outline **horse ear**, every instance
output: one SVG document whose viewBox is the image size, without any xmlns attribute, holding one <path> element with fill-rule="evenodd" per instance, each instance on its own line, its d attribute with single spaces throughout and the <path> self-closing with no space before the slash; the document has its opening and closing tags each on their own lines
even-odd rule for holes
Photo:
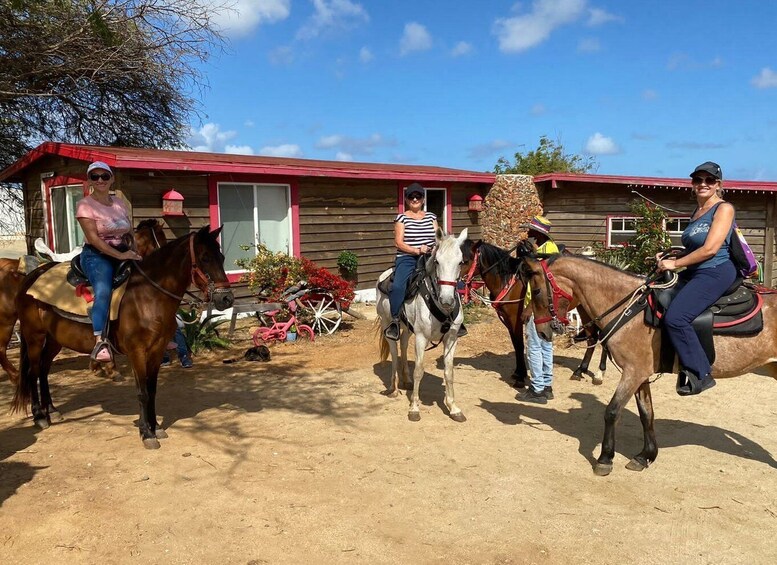
<svg viewBox="0 0 777 565">
<path fill-rule="evenodd" d="M 210 233 L 210 234 L 213 239 L 217 239 L 223 228 L 223 225 L 211 232 Z"/>
<path fill-rule="evenodd" d="M 435 233 L 435 236 L 438 243 L 445 237 L 445 233 L 443 229 L 442 228 L 438 226 Z"/>
<path fill-rule="evenodd" d="M 464 228 L 457 238 L 457 241 L 460 247 L 467 239 L 468 231 L 468 228 Z"/>
</svg>

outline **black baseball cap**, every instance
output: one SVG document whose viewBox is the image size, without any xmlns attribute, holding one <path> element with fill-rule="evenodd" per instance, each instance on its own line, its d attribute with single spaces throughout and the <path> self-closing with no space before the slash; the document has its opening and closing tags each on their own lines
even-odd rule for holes
<svg viewBox="0 0 777 565">
<path fill-rule="evenodd" d="M 694 171 L 690 175 L 690 177 L 694 177 L 697 173 L 701 172 L 705 172 L 710 174 L 717 178 L 717 179 L 722 180 L 722 170 L 718 164 L 710 161 L 708 161 L 696 167 Z"/>
<path fill-rule="evenodd" d="M 421 196 L 425 198 L 425 190 L 423 186 L 419 183 L 415 182 L 406 187 L 404 191 L 404 194 L 406 198 L 410 195 L 417 193 L 421 194 Z"/>
</svg>

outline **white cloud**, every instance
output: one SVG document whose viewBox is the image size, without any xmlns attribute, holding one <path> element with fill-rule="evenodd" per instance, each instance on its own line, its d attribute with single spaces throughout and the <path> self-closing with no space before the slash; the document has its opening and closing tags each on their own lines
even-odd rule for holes
<svg viewBox="0 0 777 565">
<path fill-rule="evenodd" d="M 403 34 L 400 40 L 400 54 L 405 55 L 414 52 L 427 50 L 431 48 L 432 42 L 431 36 L 424 25 L 414 22 L 410 22 L 405 25 Z"/>
<path fill-rule="evenodd" d="M 338 151 L 335 156 L 335 160 L 340 161 L 348 162 L 349 161 L 353 161 L 353 157 L 350 153 L 339 151 Z"/>
<path fill-rule="evenodd" d="M 539 116 L 545 114 L 547 110 L 544 104 L 539 103 L 534 105 L 533 105 L 531 109 L 530 110 L 530 114 L 534 116 Z"/>
<path fill-rule="evenodd" d="M 475 159 L 483 159 L 491 156 L 510 146 L 511 143 L 504 140 L 498 139 L 487 143 L 474 146 L 469 149 L 469 157 Z"/>
<path fill-rule="evenodd" d="M 607 137 L 596 131 L 587 141 L 585 147 L 585 153 L 596 156 L 601 155 L 611 155 L 620 153 L 620 149 L 614 141 L 609 137 Z"/>
<path fill-rule="evenodd" d="M 658 94 L 655 90 L 649 89 L 645 89 L 642 94 L 642 98 L 645 100 L 654 100 L 658 98 Z"/>
<path fill-rule="evenodd" d="M 369 48 L 365 47 L 362 47 L 359 52 L 359 58 L 360 62 L 364 63 L 368 63 L 374 59 L 374 56 Z"/>
<path fill-rule="evenodd" d="M 360 138 L 341 135 L 333 135 L 321 137 L 315 146 L 320 149 L 337 149 L 339 154 L 347 155 L 350 161 L 353 155 L 371 155 L 376 148 L 395 146 L 396 142 L 392 139 L 385 138 L 379 134 L 375 133 L 365 138 Z"/>
<path fill-rule="evenodd" d="M 283 144 L 275 146 L 268 146 L 262 147 L 259 151 L 259 155 L 278 157 L 282 157 L 299 158 L 303 156 L 303 152 L 299 146 L 295 144 Z"/>
<path fill-rule="evenodd" d="M 250 128 L 254 127 L 255 125 L 255 123 L 251 120 L 247 120 L 244 122 L 244 126 Z"/>
<path fill-rule="evenodd" d="M 498 38 L 500 50 L 507 53 L 524 51 L 544 42 L 557 27 L 577 21 L 583 14 L 587 0 L 534 0 L 530 12 L 514 17 L 497 19 L 494 24 L 493 31 Z"/>
<path fill-rule="evenodd" d="M 587 53 L 591 53 L 600 51 L 601 49 L 600 41 L 596 38 L 584 38 L 579 41 L 577 50 L 580 52 Z"/>
<path fill-rule="evenodd" d="M 224 153 L 230 154 L 247 155 L 252 155 L 254 154 L 253 150 L 250 146 L 246 145 L 226 145 L 225 150 L 224 148 Z"/>
<path fill-rule="evenodd" d="M 297 39 L 312 39 L 324 33 L 339 30 L 350 29 L 362 23 L 369 21 L 369 15 L 361 4 L 355 3 L 349 0 L 311 0 L 314 6 L 315 12 L 297 32 Z"/>
<path fill-rule="evenodd" d="M 198 131 L 191 130 L 190 134 L 187 139 L 187 144 L 191 147 L 193 151 L 222 153 L 227 151 L 228 142 L 237 136 L 237 132 L 232 130 L 228 131 L 221 131 L 220 125 L 212 123 L 206 123 Z M 233 144 L 228 147 L 236 147 Z"/>
<path fill-rule="evenodd" d="M 593 27 L 605 24 L 611 22 L 622 22 L 624 18 L 610 13 L 603 9 L 595 8 L 591 8 L 589 11 L 589 17 L 586 25 Z"/>
<path fill-rule="evenodd" d="M 278 66 L 286 66 L 291 65 L 294 61 L 294 54 L 293 49 L 289 46 L 281 46 L 274 49 L 268 53 L 268 59 L 271 64 Z"/>
<path fill-rule="evenodd" d="M 214 8 L 211 14 L 212 22 L 227 35 L 241 36 L 247 34 L 261 24 L 272 23 L 286 19 L 289 15 L 291 0 L 232 0 L 225 5 L 223 0 L 205 0 L 207 4 L 213 4 Z"/>
<path fill-rule="evenodd" d="M 773 88 L 777 87 L 777 73 L 767 66 L 761 70 L 760 73 L 751 80 L 751 84 L 755 87 L 760 89 Z"/>
<path fill-rule="evenodd" d="M 472 46 L 470 43 L 463 41 L 459 41 L 454 47 L 451 51 L 451 55 L 454 57 L 462 56 L 468 54 L 472 51 Z"/>
</svg>

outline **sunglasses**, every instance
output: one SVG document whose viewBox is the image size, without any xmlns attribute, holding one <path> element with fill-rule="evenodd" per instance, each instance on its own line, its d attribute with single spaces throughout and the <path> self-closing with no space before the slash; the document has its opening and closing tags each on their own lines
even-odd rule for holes
<svg viewBox="0 0 777 565">
<path fill-rule="evenodd" d="M 692 179 L 692 184 L 697 185 L 704 184 L 708 186 L 712 186 L 717 183 L 719 179 L 711 176 L 703 177 L 698 176 L 694 176 Z"/>
<path fill-rule="evenodd" d="M 113 176 L 109 173 L 107 173 L 99 174 L 93 173 L 89 175 L 90 180 L 95 181 L 101 180 L 106 181 L 110 180 Z"/>
<path fill-rule="evenodd" d="M 416 193 L 409 195 L 407 197 L 408 200 L 423 200 L 424 196 L 420 194 Z"/>
</svg>

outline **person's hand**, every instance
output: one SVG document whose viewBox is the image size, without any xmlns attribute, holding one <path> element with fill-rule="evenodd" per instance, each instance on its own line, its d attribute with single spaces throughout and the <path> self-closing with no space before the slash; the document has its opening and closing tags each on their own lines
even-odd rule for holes
<svg viewBox="0 0 777 565">
<path fill-rule="evenodd" d="M 673 271 L 677 269 L 676 262 L 676 258 L 667 258 L 658 261 L 657 268 L 659 272 L 669 271 Z"/>
<path fill-rule="evenodd" d="M 431 250 L 430 249 L 427 245 L 423 245 L 423 244 L 418 248 L 419 250 L 419 255 L 422 255 L 427 253 Z"/>
<path fill-rule="evenodd" d="M 142 258 L 137 252 L 130 250 L 120 253 L 119 260 L 123 261 L 130 260 L 141 260 Z"/>
</svg>

